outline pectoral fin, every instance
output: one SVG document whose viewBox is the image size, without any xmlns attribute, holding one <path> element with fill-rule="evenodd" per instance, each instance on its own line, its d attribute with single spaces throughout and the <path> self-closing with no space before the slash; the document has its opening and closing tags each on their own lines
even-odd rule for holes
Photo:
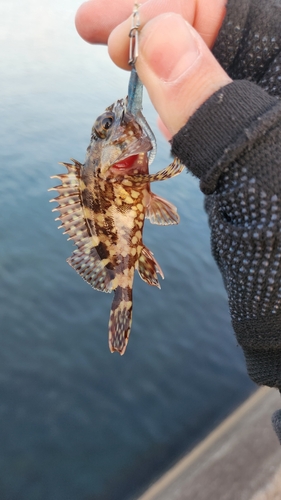
<svg viewBox="0 0 281 500">
<path fill-rule="evenodd" d="M 164 279 L 163 273 L 153 254 L 147 247 L 143 246 L 143 247 L 138 263 L 138 271 L 140 276 L 144 281 L 150 285 L 155 286 L 161 288 L 158 280 L 157 273 Z"/>
<path fill-rule="evenodd" d="M 131 176 L 124 176 L 124 179 L 128 179 L 133 182 L 138 183 L 161 181 L 174 177 L 180 174 L 184 169 L 185 165 L 181 163 L 177 156 L 172 163 L 168 166 L 160 171 L 154 174 L 138 174 Z"/>
<path fill-rule="evenodd" d="M 149 175 L 150 179 L 149 180 L 150 182 L 161 181 L 174 177 L 178 175 L 184 170 L 185 166 L 186 165 L 182 164 L 180 160 L 176 157 L 170 165 L 158 172 L 154 174 Z"/>
<path fill-rule="evenodd" d="M 178 224 L 180 219 L 177 212 L 177 208 L 171 203 L 157 195 L 153 193 L 151 193 L 150 201 L 146 208 L 145 217 L 149 219 L 152 224 L 163 225 L 167 225 Z"/>
</svg>

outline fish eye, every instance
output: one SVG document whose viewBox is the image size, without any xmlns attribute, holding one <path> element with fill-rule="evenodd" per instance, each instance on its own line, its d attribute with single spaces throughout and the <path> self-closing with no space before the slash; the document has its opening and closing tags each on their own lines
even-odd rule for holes
<svg viewBox="0 0 281 500">
<path fill-rule="evenodd" d="M 106 130 L 108 130 L 111 126 L 113 122 L 113 118 L 114 117 L 110 116 L 105 118 L 102 120 L 102 127 Z"/>
<path fill-rule="evenodd" d="M 102 139 L 106 137 L 108 131 L 112 125 L 114 121 L 114 116 L 112 113 L 108 112 L 106 113 L 105 113 L 99 117 L 97 119 L 93 127 L 92 132 L 94 136 L 98 136 L 96 137 Z"/>
</svg>

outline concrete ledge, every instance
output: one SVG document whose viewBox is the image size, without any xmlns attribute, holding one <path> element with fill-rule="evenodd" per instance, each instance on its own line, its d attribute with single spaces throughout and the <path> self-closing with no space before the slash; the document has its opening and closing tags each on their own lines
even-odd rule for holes
<svg viewBox="0 0 281 500">
<path fill-rule="evenodd" d="M 277 471 L 272 479 L 267 483 L 266 487 L 261 490 L 259 490 L 259 492 L 253 496 L 251 500 L 280 500 L 281 496 L 281 466 Z"/>
<path fill-rule="evenodd" d="M 271 416 L 274 411 L 281 407 L 281 399 L 278 390 L 263 388 L 259 389 L 241 406 L 221 424 L 202 442 L 157 481 L 141 496 L 138 500 L 250 500 L 260 489 L 265 487 L 281 465 L 281 448 L 271 425 Z"/>
</svg>

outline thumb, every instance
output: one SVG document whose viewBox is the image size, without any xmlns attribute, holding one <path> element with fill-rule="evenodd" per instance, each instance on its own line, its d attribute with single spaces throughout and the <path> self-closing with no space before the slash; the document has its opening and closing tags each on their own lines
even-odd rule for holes
<svg viewBox="0 0 281 500">
<path fill-rule="evenodd" d="M 151 100 L 164 125 L 172 135 L 176 133 L 203 102 L 221 87 L 228 84 L 231 80 L 214 57 L 198 33 L 179 15 L 171 13 L 166 13 L 155 18 L 146 23 L 140 32 L 139 49 L 139 54 L 136 64 L 136 68 L 140 78 L 147 89 Z"/>
</svg>

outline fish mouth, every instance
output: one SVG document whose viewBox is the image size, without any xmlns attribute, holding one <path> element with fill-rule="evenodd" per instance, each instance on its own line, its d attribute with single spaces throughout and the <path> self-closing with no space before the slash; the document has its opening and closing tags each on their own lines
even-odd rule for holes
<svg viewBox="0 0 281 500">
<path fill-rule="evenodd" d="M 124 173 L 128 174 L 139 173 L 147 173 L 148 169 L 148 161 L 147 152 L 131 155 L 124 158 L 113 164 L 109 169 L 114 173 Z"/>
</svg>

